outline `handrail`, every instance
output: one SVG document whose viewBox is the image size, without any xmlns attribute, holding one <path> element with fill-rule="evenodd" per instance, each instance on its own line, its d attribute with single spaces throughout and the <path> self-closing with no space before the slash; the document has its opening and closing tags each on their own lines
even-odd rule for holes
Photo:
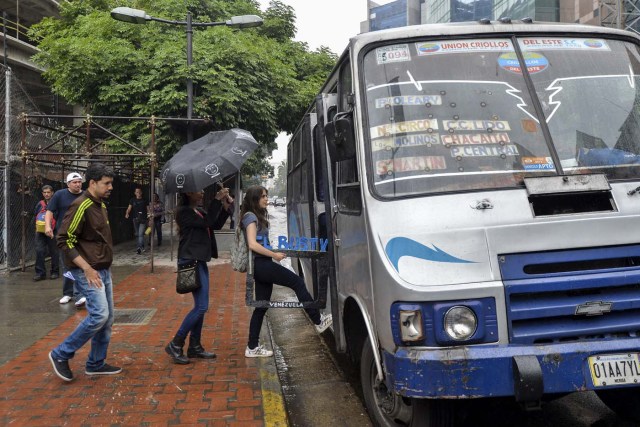
<svg viewBox="0 0 640 427">
<path fill-rule="evenodd" d="M 7 25 L 6 27 L 7 31 L 7 35 L 21 41 L 28 41 L 30 44 L 35 45 L 29 37 L 28 34 L 29 27 L 7 18 Z M 4 34 L 4 25 L 2 25 L 3 22 L 0 18 L 0 33 Z M 11 32 L 15 31 L 15 37 Z M 20 35 L 24 36 L 21 39 Z"/>
</svg>

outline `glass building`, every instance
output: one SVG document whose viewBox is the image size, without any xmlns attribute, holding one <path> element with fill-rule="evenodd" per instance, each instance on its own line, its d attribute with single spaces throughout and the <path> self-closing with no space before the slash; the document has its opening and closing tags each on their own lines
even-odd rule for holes
<svg viewBox="0 0 640 427">
<path fill-rule="evenodd" d="M 513 19 L 532 18 L 536 21 L 543 21 L 558 22 L 560 18 L 560 0 L 432 0 L 424 2 L 424 23 L 436 23 L 453 22 L 476 21 L 482 19 L 496 20 L 506 16 Z"/>
<path fill-rule="evenodd" d="M 360 25 L 363 32 L 410 25 L 437 23 L 475 21 L 482 19 L 496 20 L 506 17 L 516 20 L 529 17 L 538 22 L 563 22 L 618 27 L 618 23 L 613 21 L 619 15 L 618 8 L 622 7 L 622 17 L 627 27 L 636 31 L 636 26 L 640 27 L 640 0 L 625 0 L 619 5 L 617 0 L 602 0 L 596 1 L 588 0 L 466 0 L 368 0 L 369 19 Z"/>
<path fill-rule="evenodd" d="M 407 20 L 407 0 L 399 0 L 387 4 L 371 7 L 369 14 L 370 18 L 369 19 L 370 31 L 374 31 L 391 28 L 400 27 L 408 25 Z"/>
</svg>

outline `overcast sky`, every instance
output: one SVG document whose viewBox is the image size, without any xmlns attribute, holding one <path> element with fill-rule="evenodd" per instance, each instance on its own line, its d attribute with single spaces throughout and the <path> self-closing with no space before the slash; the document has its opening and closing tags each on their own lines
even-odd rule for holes
<svg viewBox="0 0 640 427">
<path fill-rule="evenodd" d="M 295 40 L 307 42 L 312 51 L 323 45 L 328 47 L 339 56 L 347 46 L 349 38 L 360 33 L 360 23 L 367 19 L 367 0 L 280 0 L 284 3 L 293 7 L 296 15 L 296 24 L 297 32 Z M 286 158 L 286 146 L 288 139 L 287 135 L 281 134 L 277 139 L 279 148 L 273 152 L 273 159 L 269 162 L 276 167 Z M 265 10 L 269 4 L 269 0 L 260 0 L 261 9 Z"/>
<path fill-rule="evenodd" d="M 360 33 L 360 22 L 366 20 L 367 8 L 367 0 L 280 0 L 295 9 L 297 34 L 295 39 L 307 42 L 313 51 L 322 45 L 328 46 L 335 54 L 341 54 L 347 45 L 349 38 Z M 262 11 L 268 7 L 269 0 L 259 0 Z"/>
</svg>

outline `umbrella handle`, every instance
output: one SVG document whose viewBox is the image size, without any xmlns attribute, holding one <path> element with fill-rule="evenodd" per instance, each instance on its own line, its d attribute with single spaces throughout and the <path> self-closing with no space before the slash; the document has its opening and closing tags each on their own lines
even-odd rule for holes
<svg viewBox="0 0 640 427">
<path fill-rule="evenodd" d="M 220 180 L 215 183 L 221 187 L 221 188 L 225 188 L 224 184 L 233 178 L 234 177 L 233 175 L 224 180 Z"/>
</svg>

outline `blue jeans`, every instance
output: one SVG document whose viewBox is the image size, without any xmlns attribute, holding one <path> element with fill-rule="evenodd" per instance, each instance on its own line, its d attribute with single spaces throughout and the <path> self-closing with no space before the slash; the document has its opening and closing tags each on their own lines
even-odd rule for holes
<svg viewBox="0 0 640 427">
<path fill-rule="evenodd" d="M 87 341 L 91 340 L 91 350 L 86 365 L 87 370 L 100 369 L 104 365 L 110 340 L 114 316 L 113 289 L 110 269 L 97 270 L 104 285 L 99 289 L 89 285 L 83 270 L 78 268 L 70 269 L 74 277 L 76 285 L 86 298 L 86 307 L 88 315 L 64 341 L 52 351 L 53 357 L 62 360 L 68 360 L 74 357 L 76 351 L 82 347 Z"/>
<path fill-rule="evenodd" d="M 58 252 L 55 239 L 54 238 L 50 238 L 43 233 L 35 232 L 35 246 L 36 256 L 35 271 L 37 276 L 46 277 L 46 272 L 45 257 L 46 259 L 47 249 L 51 258 L 51 265 L 50 274 L 59 274 L 59 262 L 60 258 Z"/>
<path fill-rule="evenodd" d="M 144 221 L 139 221 L 135 219 L 133 220 L 134 230 L 135 235 L 137 238 L 137 248 L 144 249 L 144 242 L 145 232 L 147 225 L 148 224 Z"/>
<path fill-rule="evenodd" d="M 202 261 L 197 261 L 196 269 L 201 287 L 192 293 L 194 300 L 194 307 L 185 317 L 176 335 L 182 337 L 186 338 L 189 333 L 193 339 L 200 339 L 205 314 L 208 310 L 209 302 L 209 275 L 207 263 Z M 177 260 L 179 265 L 192 261 L 181 258 Z"/>
<path fill-rule="evenodd" d="M 67 268 L 64 262 L 64 257 L 63 253 L 60 249 L 58 252 L 60 257 L 60 264 L 62 268 L 63 291 L 63 295 L 73 297 L 76 302 L 83 296 L 79 290 L 78 286 L 75 281 L 68 278 L 63 275 L 66 273 L 75 270 L 76 268 L 71 269 Z"/>
</svg>

